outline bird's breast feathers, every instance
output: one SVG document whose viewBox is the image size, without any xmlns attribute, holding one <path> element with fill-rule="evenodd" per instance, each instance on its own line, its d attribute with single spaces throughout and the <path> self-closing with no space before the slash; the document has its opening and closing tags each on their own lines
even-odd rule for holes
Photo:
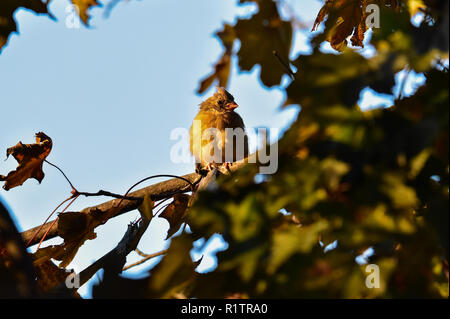
<svg viewBox="0 0 450 319">
<path fill-rule="evenodd" d="M 243 135 L 244 151 L 244 155 L 247 156 L 248 149 L 247 142 L 247 138 L 244 131 L 244 124 L 242 119 L 237 113 L 233 112 L 223 113 L 203 111 L 201 110 L 195 118 L 190 131 L 190 145 L 192 154 L 194 155 L 197 161 L 205 162 L 206 153 L 210 153 L 214 146 L 210 142 L 215 141 L 215 147 L 221 150 L 221 155 L 219 159 L 216 157 L 215 162 L 217 163 L 224 162 L 226 146 L 231 140 L 225 130 L 227 128 L 235 129 L 238 128 L 242 129 Z M 236 145 L 233 145 L 233 153 L 235 153 Z M 235 137 L 234 143 L 238 142 Z M 237 157 L 233 159 L 238 161 Z M 210 156 L 216 154 L 209 154 Z M 211 128 L 213 130 L 207 130 Z"/>
</svg>

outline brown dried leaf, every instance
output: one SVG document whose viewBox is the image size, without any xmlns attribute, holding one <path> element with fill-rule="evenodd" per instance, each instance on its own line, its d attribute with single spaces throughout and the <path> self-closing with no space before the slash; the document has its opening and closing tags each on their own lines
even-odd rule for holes
<svg viewBox="0 0 450 319">
<path fill-rule="evenodd" d="M 326 0 L 325 4 L 323 6 L 320 10 L 315 20 L 311 31 L 315 31 L 320 24 L 321 23 L 323 22 L 333 4 L 334 0 Z"/>
<path fill-rule="evenodd" d="M 16 159 L 19 164 L 16 170 L 12 171 L 6 176 L 0 175 L 0 181 L 5 181 L 3 188 L 6 190 L 22 185 L 27 179 L 32 178 L 36 179 L 40 184 L 45 175 L 42 170 L 42 166 L 43 162 L 50 152 L 52 147 L 52 139 L 42 132 L 38 132 L 36 135 L 36 144 L 24 144 L 21 142 L 12 147 L 7 149 L 7 158 L 10 154 Z"/>
<path fill-rule="evenodd" d="M 66 268 L 74 258 L 79 249 L 87 238 L 84 239 L 74 240 L 70 242 L 66 242 L 66 241 L 62 244 L 58 245 L 54 245 L 43 248 L 39 248 L 34 255 L 34 257 L 38 262 L 39 264 L 47 261 L 51 259 L 54 259 L 62 262 L 59 265 L 60 268 Z"/>
<path fill-rule="evenodd" d="M 146 221 L 150 222 L 153 217 L 153 214 L 154 202 L 151 198 L 151 196 L 150 194 L 146 194 L 148 195 L 144 196 L 144 199 L 140 206 L 138 207 L 138 211 L 139 211 L 143 220 Z"/>
<path fill-rule="evenodd" d="M 63 244 L 46 247 L 39 249 L 34 255 L 35 259 L 43 261 L 51 258 L 62 261 L 59 265 L 60 268 L 66 268 L 74 258 L 79 249 L 84 243 L 87 240 L 91 240 L 96 238 L 95 228 L 104 222 L 104 216 L 101 211 L 93 211 L 88 214 L 81 212 L 68 212 L 58 215 L 58 235 L 64 239 Z"/>
<path fill-rule="evenodd" d="M 183 222 L 187 212 L 188 203 L 191 196 L 184 194 L 176 194 L 173 201 L 158 217 L 165 218 L 169 223 L 170 227 L 168 231 L 166 239 L 170 238 L 174 234 L 178 231 L 180 227 Z"/>
<path fill-rule="evenodd" d="M 364 34 L 367 29 L 367 27 L 365 23 L 366 15 L 365 11 L 366 1 L 362 0 L 327 0 L 326 2 L 319 12 L 313 26 L 312 31 L 316 30 L 319 25 L 324 21 L 325 17 L 329 17 L 331 24 L 327 24 L 325 31 L 328 35 L 328 40 L 331 46 L 336 50 L 341 50 L 347 46 L 347 37 L 352 36 L 351 41 L 353 45 L 363 47 Z"/>
<path fill-rule="evenodd" d="M 365 11 L 362 13 L 362 17 L 360 22 L 358 25 L 357 29 L 353 34 L 351 38 L 351 42 L 353 46 L 365 47 L 363 43 L 364 39 L 364 35 L 368 28 L 365 22 L 366 20 L 367 14 Z"/>
<path fill-rule="evenodd" d="M 64 253 L 60 255 L 57 259 L 62 261 L 59 267 L 65 268 L 73 259 L 81 246 L 83 245 L 86 240 L 91 240 L 96 238 L 96 234 L 94 230 L 97 226 L 103 223 L 103 216 L 99 210 L 98 215 L 95 211 L 88 214 L 81 212 L 69 212 L 59 215 L 58 226 L 58 235 L 65 239 L 62 245 Z"/>
<path fill-rule="evenodd" d="M 218 62 L 214 65 L 214 72 L 205 78 L 201 81 L 200 86 L 197 93 L 202 94 L 217 80 L 217 86 L 222 87 L 227 87 L 230 73 L 231 63 L 231 53 L 227 49 Z"/>
<path fill-rule="evenodd" d="M 90 15 L 88 14 L 89 8 L 97 6 L 101 6 L 101 4 L 96 0 L 71 0 L 72 4 L 77 7 L 77 12 L 80 17 L 80 18 L 86 26 L 89 24 Z"/>
<path fill-rule="evenodd" d="M 47 261 L 35 263 L 35 267 L 37 283 L 37 288 L 41 293 L 45 293 L 50 291 L 64 282 L 69 274 L 69 273 L 61 269 L 50 260 L 45 260 Z"/>
</svg>

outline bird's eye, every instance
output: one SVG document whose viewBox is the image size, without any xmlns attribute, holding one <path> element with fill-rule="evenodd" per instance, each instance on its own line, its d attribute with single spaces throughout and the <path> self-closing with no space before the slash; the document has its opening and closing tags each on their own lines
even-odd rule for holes
<svg viewBox="0 0 450 319">
<path fill-rule="evenodd" d="M 224 102 L 224 100 L 218 100 L 218 104 L 221 106 L 223 106 Z"/>
</svg>

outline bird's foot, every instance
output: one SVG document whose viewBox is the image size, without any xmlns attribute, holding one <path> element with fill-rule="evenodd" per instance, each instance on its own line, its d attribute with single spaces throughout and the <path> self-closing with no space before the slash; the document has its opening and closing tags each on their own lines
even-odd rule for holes
<svg viewBox="0 0 450 319">
<path fill-rule="evenodd" d="M 218 166 L 214 163 L 205 163 L 207 164 L 199 165 L 196 167 L 196 171 L 197 173 L 202 175 L 205 176 L 211 171 L 212 171 Z"/>
<path fill-rule="evenodd" d="M 225 162 L 218 166 L 219 173 L 226 174 L 226 175 L 232 173 L 231 169 L 232 165 L 232 162 Z"/>
<path fill-rule="evenodd" d="M 223 165 L 224 169 L 229 172 L 231 172 L 231 168 L 232 164 L 231 162 L 224 162 Z"/>
</svg>

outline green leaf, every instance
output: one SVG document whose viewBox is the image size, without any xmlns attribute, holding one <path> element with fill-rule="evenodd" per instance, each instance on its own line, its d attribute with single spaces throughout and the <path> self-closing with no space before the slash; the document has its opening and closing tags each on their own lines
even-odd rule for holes
<svg viewBox="0 0 450 319">
<path fill-rule="evenodd" d="M 148 279 L 148 293 L 147 297 L 152 298 L 170 298 L 179 293 L 183 293 L 188 287 L 188 285 L 195 275 L 195 269 L 198 265 L 198 262 L 193 262 L 190 256 L 190 251 L 193 247 L 192 240 L 192 236 L 188 234 L 183 234 L 180 236 L 172 239 L 171 244 L 166 255 L 163 258 L 160 263 L 151 270 L 150 276 Z"/>
<path fill-rule="evenodd" d="M 271 256 L 267 268 L 268 274 L 272 274 L 295 253 L 299 253 L 306 254 L 310 252 L 314 245 L 318 245 L 319 237 L 320 233 L 326 230 L 329 226 L 327 220 L 321 220 L 313 224 L 306 226 L 287 225 L 276 230 L 273 234 L 273 242 L 271 248 Z"/>
<path fill-rule="evenodd" d="M 237 38 L 241 41 L 241 46 L 237 54 L 239 59 L 239 67 L 245 71 L 250 71 L 256 65 L 261 65 L 260 77 L 263 84 L 270 87 L 280 84 L 282 76 L 287 72 L 272 53 L 276 50 L 280 56 L 286 63 L 290 61 L 289 57 L 293 32 L 291 23 L 283 20 L 279 14 L 276 2 L 271 0 L 262 0 L 258 1 L 259 11 L 249 19 L 239 19 L 234 28 Z"/>
<path fill-rule="evenodd" d="M 224 52 L 218 62 L 215 64 L 213 73 L 204 78 L 201 82 L 197 93 L 201 94 L 205 92 L 216 80 L 217 82 L 217 86 L 226 88 L 228 85 L 230 74 L 233 45 L 234 45 L 235 35 L 233 27 L 225 23 L 223 31 L 217 32 L 217 35 L 220 39 L 224 48 Z"/>
</svg>

